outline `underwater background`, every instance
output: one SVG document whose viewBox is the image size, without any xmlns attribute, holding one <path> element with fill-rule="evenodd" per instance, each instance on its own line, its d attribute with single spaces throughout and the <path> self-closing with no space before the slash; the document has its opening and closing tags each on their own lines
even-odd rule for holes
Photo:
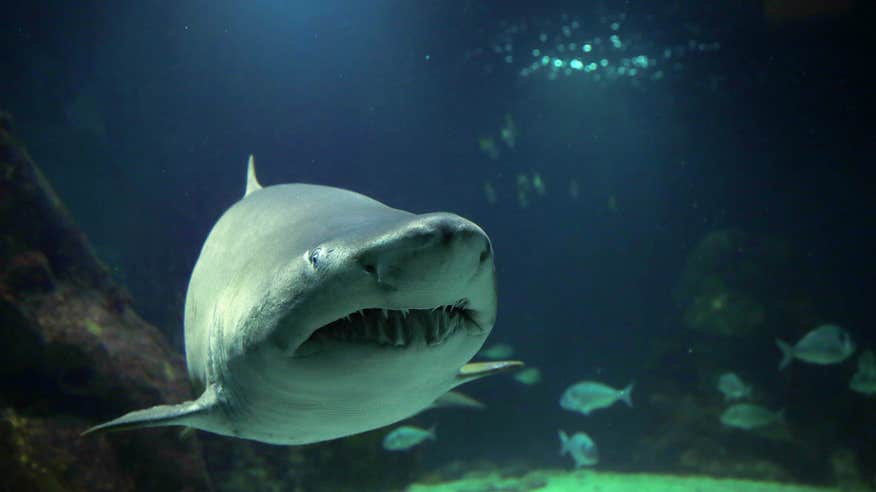
<svg viewBox="0 0 876 492">
<path fill-rule="evenodd" d="M 4 119 L 0 209 L 2 330 L 0 490 L 431 490 L 508 490 L 588 490 L 613 473 L 601 490 L 663 490 L 657 478 L 625 487 L 624 476 L 740 478 L 859 491 L 876 489 L 876 371 L 864 354 L 876 347 L 873 319 L 876 237 L 874 90 L 868 71 L 872 61 L 874 5 L 854 0 L 576 1 L 254 1 L 7 2 L 0 17 L 0 106 Z M 189 276 L 207 233 L 223 211 L 244 195 L 246 158 L 254 153 L 262 185 L 302 181 L 351 189 L 405 211 L 450 211 L 477 222 L 489 235 L 494 249 L 499 291 L 498 320 L 485 346 L 540 370 L 540 379 L 498 375 L 462 387 L 486 408 L 435 409 L 403 423 L 426 429 L 436 426 L 436 437 L 400 453 L 383 449 L 382 440 L 391 428 L 304 447 L 278 447 L 199 433 L 181 438 L 177 428 L 79 437 L 78 432 L 128 410 L 173 399 L 154 389 L 125 398 L 126 366 L 113 369 L 123 382 L 109 384 L 86 356 L 71 369 L 76 333 L 59 350 L 51 335 L 23 343 L 23 328 L 63 317 L 43 310 L 48 296 L 58 307 L 89 288 L 110 296 L 120 319 L 137 312 L 163 355 L 151 361 L 173 374 L 173 392 L 189 397 L 183 362 L 183 307 Z M 796 360 L 781 371 L 777 338 L 792 344 L 823 325 L 837 325 L 854 341 L 855 351 L 828 365 Z M 620 390 L 634 381 L 631 408 L 621 402 L 586 416 L 559 405 L 565 389 L 580 381 L 598 381 Z M 732 372 L 751 390 L 743 400 L 776 414 L 776 422 L 754 429 L 735 428 L 720 418 L 730 405 L 717 381 Z M 560 448 L 559 430 L 586 433 L 599 448 L 599 463 L 580 468 Z M 62 311 L 83 339 L 104 337 L 115 329 L 82 309 Z M 29 208 L 33 183 L 54 189 L 51 205 Z M 20 174 L 24 149 L 41 171 Z M 580 477 L 574 485 L 551 485 L 552 474 Z M 82 283 L 82 271 L 106 272 L 98 281 Z M 869 377 L 866 392 L 849 384 L 859 374 Z M 706 490 L 708 486 L 680 484 L 676 490 Z M 84 252 L 65 254 L 69 240 Z"/>
</svg>

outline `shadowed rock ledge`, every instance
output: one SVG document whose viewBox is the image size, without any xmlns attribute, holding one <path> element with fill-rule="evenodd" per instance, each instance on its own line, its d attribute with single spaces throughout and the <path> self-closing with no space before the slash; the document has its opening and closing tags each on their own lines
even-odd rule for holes
<svg viewBox="0 0 876 492">
<path fill-rule="evenodd" d="M 172 350 L 159 331 L 130 309 L 128 293 L 114 281 L 22 145 L 13 138 L 10 116 L 0 114 L 0 359 L 0 473 L 3 477 L 0 490 L 100 491 L 149 490 L 210 490 L 210 486 L 197 437 L 180 438 L 178 427 L 80 437 L 80 433 L 89 426 L 133 409 L 190 398 L 190 389 L 182 356 Z"/>
</svg>

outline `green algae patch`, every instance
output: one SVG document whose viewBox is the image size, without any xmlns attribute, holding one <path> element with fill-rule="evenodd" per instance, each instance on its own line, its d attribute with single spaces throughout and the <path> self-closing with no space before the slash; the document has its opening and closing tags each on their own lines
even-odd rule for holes
<svg viewBox="0 0 876 492">
<path fill-rule="evenodd" d="M 86 328 L 88 332 L 95 336 L 101 336 L 103 332 L 103 327 L 97 323 L 87 318 L 84 323 Z"/>
<path fill-rule="evenodd" d="M 164 374 L 167 380 L 174 380 L 176 377 L 176 372 L 174 368 L 169 362 L 165 361 L 163 365 Z"/>
<path fill-rule="evenodd" d="M 408 492 L 571 492 L 692 492 L 839 492 L 836 488 L 817 487 L 782 483 L 734 479 L 723 479 L 700 476 L 684 476 L 648 474 L 621 474 L 583 470 L 574 472 L 554 471 L 535 471 L 521 477 L 502 477 L 498 474 L 479 475 L 451 482 L 428 485 L 414 484 L 407 489 Z"/>
</svg>

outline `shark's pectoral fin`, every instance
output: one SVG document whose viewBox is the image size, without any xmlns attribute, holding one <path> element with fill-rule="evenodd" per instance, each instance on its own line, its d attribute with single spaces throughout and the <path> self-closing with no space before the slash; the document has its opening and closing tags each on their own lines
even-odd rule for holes
<svg viewBox="0 0 876 492">
<path fill-rule="evenodd" d="M 469 396 L 458 391 L 452 390 L 438 397 L 427 409 L 446 407 L 464 407 L 469 408 L 482 409 L 486 407 L 486 405 L 472 397 Z"/>
<path fill-rule="evenodd" d="M 207 416 L 217 403 L 216 393 L 212 386 L 208 386 L 204 392 L 197 400 L 189 401 L 173 405 L 160 405 L 141 410 L 133 411 L 115 419 L 90 428 L 83 432 L 82 435 L 100 431 L 113 431 L 137 428 L 182 425 L 198 428 L 198 423 L 205 421 Z"/>
<path fill-rule="evenodd" d="M 476 379 L 498 373 L 521 368 L 524 365 L 522 361 L 491 361 L 487 362 L 473 362 L 465 365 L 458 371 L 457 378 L 460 384 Z"/>
</svg>

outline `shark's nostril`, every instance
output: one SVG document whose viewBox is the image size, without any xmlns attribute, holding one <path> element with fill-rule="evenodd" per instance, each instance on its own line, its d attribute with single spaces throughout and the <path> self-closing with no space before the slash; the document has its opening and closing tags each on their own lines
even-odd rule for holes
<svg viewBox="0 0 876 492">
<path fill-rule="evenodd" d="M 488 242 L 483 250 L 480 255 L 480 262 L 482 263 L 488 260 L 492 257 L 492 251 L 491 246 Z"/>
</svg>

